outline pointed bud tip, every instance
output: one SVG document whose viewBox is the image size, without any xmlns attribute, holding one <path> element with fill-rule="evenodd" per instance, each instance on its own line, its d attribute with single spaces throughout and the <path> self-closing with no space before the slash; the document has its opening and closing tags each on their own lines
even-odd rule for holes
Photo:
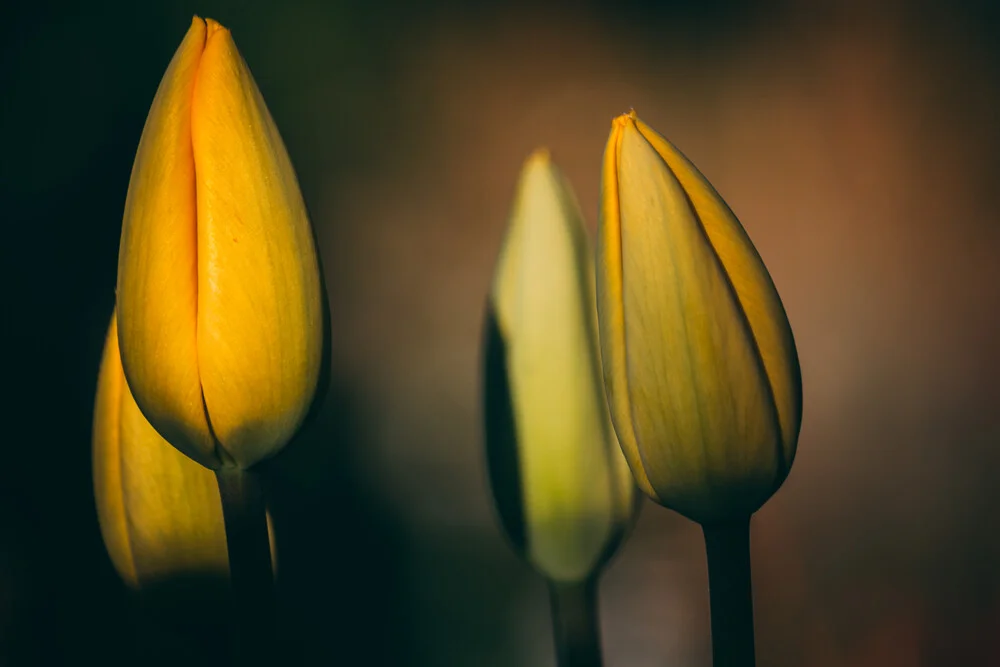
<svg viewBox="0 0 1000 667">
<path fill-rule="evenodd" d="M 229 31 L 217 21 L 208 17 L 205 21 L 207 31 L 206 36 L 206 41 L 212 37 L 215 33 L 220 31 L 227 32 Z"/>
<path fill-rule="evenodd" d="M 539 147 L 529 155 L 525 163 L 525 167 L 537 165 L 542 165 L 542 166 L 550 164 L 551 160 L 551 155 L 550 150 L 546 147 Z"/>
<path fill-rule="evenodd" d="M 626 126 L 629 124 L 635 124 L 638 118 L 635 110 L 632 107 L 629 111 L 618 116 L 613 119 L 612 124 L 613 129 L 615 129 Z"/>
<path fill-rule="evenodd" d="M 201 28 L 205 29 L 205 39 L 206 43 L 216 32 L 220 32 L 228 33 L 229 31 L 217 21 L 211 18 L 203 18 L 197 15 L 193 16 L 191 23 L 191 28 Z"/>
<path fill-rule="evenodd" d="M 552 174 L 556 172 L 556 168 L 551 159 L 551 153 L 547 147 L 539 147 L 528 156 L 523 164 L 521 172 L 521 181 L 522 185 L 528 182 L 538 183 L 540 179 L 550 179 Z"/>
</svg>

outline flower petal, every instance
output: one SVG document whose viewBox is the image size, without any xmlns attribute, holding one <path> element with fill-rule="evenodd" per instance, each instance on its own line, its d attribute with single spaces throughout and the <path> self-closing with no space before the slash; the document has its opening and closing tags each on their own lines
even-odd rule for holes
<svg viewBox="0 0 1000 667">
<path fill-rule="evenodd" d="M 801 377 L 797 353 L 790 325 L 776 289 L 768 272 L 747 233 L 720 195 L 691 162 L 667 140 L 637 118 L 636 125 L 643 136 L 666 163 L 684 190 L 713 248 L 725 270 L 754 335 L 772 390 L 779 417 L 785 470 L 789 468 L 794 458 L 802 414 L 802 398 Z"/>
<path fill-rule="evenodd" d="M 122 393 L 128 391 L 122 370 L 119 351 L 116 319 L 113 315 L 106 339 L 99 371 L 92 430 L 92 465 L 95 499 L 101 533 L 108 552 L 114 566 L 126 583 L 133 587 L 139 586 L 129 536 L 121 484 L 120 420 Z"/>
<path fill-rule="evenodd" d="M 184 455 L 162 438 L 144 417 L 128 389 L 120 362 L 116 321 L 113 317 L 104 349 L 95 404 L 93 440 L 93 465 L 95 496 L 102 535 L 113 564 L 126 583 L 135 589 L 175 575 L 226 575 L 228 571 L 228 554 L 219 493 L 213 472 Z"/>
<path fill-rule="evenodd" d="M 660 502 L 643 467 L 632 423 L 626 365 L 622 268 L 621 227 L 618 176 L 618 164 L 621 138 L 624 123 L 621 117 L 615 120 L 604 155 L 601 188 L 601 203 L 596 256 L 597 296 L 602 363 L 608 405 L 616 434 L 625 458 L 640 489 L 649 497 Z"/>
<path fill-rule="evenodd" d="M 206 416 L 199 377 L 197 343 L 198 281 L 197 232 L 195 198 L 195 165 L 191 148 L 191 98 L 206 36 L 205 23 L 196 17 L 170 64 L 157 91 L 145 125 L 133 167 L 124 213 L 118 269 L 118 321 L 123 367 L 131 389 L 144 413 L 162 435 L 185 453 L 207 466 L 218 468 L 221 464 Z"/>
<path fill-rule="evenodd" d="M 228 30 L 209 20 L 207 44 L 200 64 L 192 109 L 192 130 L 197 183 L 198 255 L 198 356 L 204 401 L 217 439 L 242 468 L 272 454 L 292 437 L 307 412 L 317 384 L 321 362 L 323 327 L 319 266 L 306 210 L 289 157 L 258 89 Z"/>
<path fill-rule="evenodd" d="M 127 389 L 123 392 L 120 419 L 121 485 L 133 557 L 142 585 L 181 574 L 216 575 L 224 577 L 228 574 L 228 553 L 220 496 L 214 472 L 187 457 L 160 436 L 144 417 Z"/>
<path fill-rule="evenodd" d="M 598 367 L 592 257 L 579 208 L 567 184 L 544 151 L 537 152 L 525 163 L 511 215 L 509 230 L 499 258 L 491 298 L 505 356 L 513 417 L 528 559 L 551 580 L 578 581 L 590 576 L 608 554 L 611 541 L 622 533 L 618 521 L 632 497 L 632 483 L 620 487 L 621 454 L 614 442 Z"/>
<path fill-rule="evenodd" d="M 751 332 L 731 283 L 681 185 L 629 116 L 622 130 L 618 168 L 621 225 L 624 345 L 632 421 L 643 466 L 663 503 L 695 520 L 704 521 L 724 516 L 729 507 L 762 504 L 775 489 L 780 457 L 776 456 L 780 430 L 768 381 Z"/>
</svg>

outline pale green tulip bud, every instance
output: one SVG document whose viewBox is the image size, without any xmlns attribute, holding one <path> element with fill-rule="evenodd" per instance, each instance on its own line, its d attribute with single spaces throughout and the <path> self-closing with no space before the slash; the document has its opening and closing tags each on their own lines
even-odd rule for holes
<svg viewBox="0 0 1000 667">
<path fill-rule="evenodd" d="M 522 172 L 489 299 L 485 357 L 486 441 L 490 480 L 500 518 L 513 546 L 540 572 L 553 581 L 581 581 L 596 573 L 617 547 L 634 518 L 638 496 L 612 429 L 600 376 L 591 252 L 579 208 L 569 186 L 544 150 L 530 156 Z"/>
<path fill-rule="evenodd" d="M 630 113 L 615 119 L 604 157 L 597 259 L 597 295 L 604 376 L 614 427 L 637 484 L 655 501 L 701 523 L 749 517 L 777 490 L 787 476 L 795 453 L 802 408 L 801 379 L 796 349 L 787 317 L 769 274 L 741 224 L 704 176 L 670 143 Z"/>
</svg>

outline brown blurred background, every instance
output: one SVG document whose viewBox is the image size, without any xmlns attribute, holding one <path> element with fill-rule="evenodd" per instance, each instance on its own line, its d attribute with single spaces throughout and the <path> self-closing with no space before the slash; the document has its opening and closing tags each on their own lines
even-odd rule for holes
<svg viewBox="0 0 1000 667">
<path fill-rule="evenodd" d="M 114 296 L 118 234 L 131 163 L 151 97 L 194 12 L 230 26 L 289 146 L 322 248 L 333 318 L 333 384 L 322 415 L 268 467 L 280 557 L 279 588 L 290 664 L 554 665 L 545 587 L 507 548 L 494 521 L 483 466 L 478 373 L 482 306 L 521 161 L 544 144 L 574 183 L 591 229 L 595 226 L 600 160 L 612 117 L 631 108 L 680 147 L 712 181 L 746 226 L 780 290 L 796 336 L 804 377 L 805 413 L 797 459 L 786 485 L 753 520 L 758 665 L 767 666 L 911 666 L 1000 664 L 1000 390 L 1000 262 L 1000 121 L 1000 13 L 991 4 L 889 1 L 473 3 L 234 2 L 75 3 L 52 0 L 0 9 L 1 216 L 4 222 L 6 401 L 0 492 L 0 665 L 200 661 L 213 651 L 213 634 L 177 607 L 165 617 L 140 609 L 119 583 L 100 542 L 90 485 L 89 430 L 97 363 Z M 706 569 L 698 527 L 648 503 L 636 529 L 603 579 L 601 616 L 608 667 L 710 665 Z"/>
</svg>

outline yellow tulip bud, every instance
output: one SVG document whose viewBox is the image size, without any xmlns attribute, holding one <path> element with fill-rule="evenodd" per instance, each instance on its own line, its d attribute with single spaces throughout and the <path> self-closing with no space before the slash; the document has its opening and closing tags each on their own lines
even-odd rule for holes
<svg viewBox="0 0 1000 667">
<path fill-rule="evenodd" d="M 638 498 L 625 461 L 616 443 L 601 382 L 597 342 L 592 257 L 578 206 L 570 187 L 544 150 L 530 156 L 522 172 L 489 299 L 485 359 L 486 440 L 490 480 L 500 519 L 512 543 L 536 569 L 553 581 L 582 581 L 597 571 L 611 555 L 633 521 Z"/>
<path fill-rule="evenodd" d="M 310 407 L 319 377 L 324 333 L 320 271 L 310 224 L 289 157 L 260 93 L 228 30 L 214 21 L 195 18 L 157 89 L 138 147 L 125 206 L 118 267 L 118 321 L 123 366 L 130 387 L 144 415 L 169 442 L 196 461 L 214 469 L 234 464 L 244 468 L 275 453 L 294 435 Z"/>
<path fill-rule="evenodd" d="M 796 350 L 788 320 L 768 272 L 741 224 L 702 174 L 674 146 L 630 113 L 615 119 L 604 157 L 597 259 L 597 294 L 604 377 L 614 426 L 631 469 L 640 487 L 655 501 L 701 523 L 749 517 L 776 491 L 787 475 L 794 456 L 801 419 L 801 378 Z"/>
<path fill-rule="evenodd" d="M 112 318 L 100 367 L 94 413 L 92 450 L 95 497 L 102 536 L 115 568 L 126 583 L 137 589 L 177 576 L 192 575 L 228 575 L 227 545 L 220 495 L 214 473 L 185 456 L 165 441 L 145 419 L 131 396 L 120 362 L 116 320 Z"/>
</svg>

